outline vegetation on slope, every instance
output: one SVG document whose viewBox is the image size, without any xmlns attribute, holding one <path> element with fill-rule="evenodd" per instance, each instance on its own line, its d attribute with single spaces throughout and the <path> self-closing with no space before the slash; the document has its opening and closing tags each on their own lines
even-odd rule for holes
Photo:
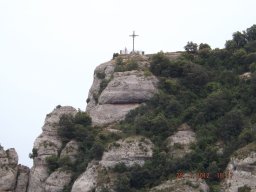
<svg viewBox="0 0 256 192">
<path fill-rule="evenodd" d="M 136 166 L 131 168 L 119 165 L 112 170 L 116 174 L 118 179 L 115 184 L 115 191 L 145 191 L 165 180 L 176 177 L 177 172 L 209 173 L 210 177 L 206 180 L 212 191 L 219 191 L 219 183 L 221 179 L 217 173 L 223 173 L 232 153 L 236 150 L 256 140 L 255 128 L 256 124 L 256 24 L 243 32 L 234 32 L 232 40 L 227 41 L 224 49 L 213 49 L 207 44 L 196 44 L 190 41 L 185 47 L 186 51 L 177 60 L 169 60 L 167 56 L 161 52 L 151 57 L 150 72 L 159 77 L 159 92 L 149 101 L 129 113 L 124 121 L 117 125 L 123 132 L 125 137 L 132 135 L 142 135 L 151 139 L 155 145 L 153 158 L 147 161 L 143 167 Z M 103 134 L 101 128 L 92 128 L 90 118 L 80 111 L 75 117 L 69 116 L 62 116 L 60 123 L 61 128 L 59 134 L 63 140 L 63 145 L 74 138 L 80 145 L 80 153 L 76 163 L 70 164 L 68 160 L 63 161 L 56 157 L 52 157 L 53 161 L 49 160 L 49 166 L 52 171 L 62 166 L 74 172 L 74 179 L 84 170 L 89 161 L 93 159 L 100 159 L 105 145 L 119 136 Z M 166 139 L 173 134 L 182 123 L 188 123 L 197 134 L 197 143 L 192 146 L 192 152 L 181 159 L 175 159 L 169 156 L 166 144 Z M 121 61 L 115 71 L 127 71 Z M 240 78 L 239 76 L 246 72 L 251 72 L 251 78 Z M 137 68 L 135 64 L 131 62 L 131 70 Z M 222 148 L 224 153 L 219 153 Z"/>
<path fill-rule="evenodd" d="M 158 77 L 160 81 L 159 86 L 160 92 L 144 105 L 129 113 L 124 121 L 120 124 L 120 128 L 127 134 L 131 135 L 136 134 L 143 135 L 150 138 L 156 145 L 153 158 L 146 163 L 144 167 L 137 167 L 126 170 L 121 174 L 124 179 L 118 182 L 118 191 L 125 190 L 119 185 L 123 184 L 127 190 L 134 191 L 142 191 L 158 184 L 162 181 L 176 176 L 177 172 L 186 172 L 209 173 L 210 177 L 206 180 L 210 186 L 212 191 L 219 191 L 218 185 L 220 180 L 217 173 L 223 173 L 232 153 L 237 149 L 255 140 L 256 114 L 256 75 L 255 71 L 256 63 L 256 24 L 242 33 L 238 32 L 234 33 L 232 40 L 227 41 L 224 49 L 216 49 L 212 50 L 208 44 L 202 44 L 198 45 L 190 41 L 185 47 L 186 52 L 175 61 L 169 60 L 162 51 L 152 57 L 150 69 L 152 73 Z M 177 128 L 181 123 L 187 123 L 193 128 L 196 133 L 198 141 L 196 145 L 192 146 L 193 152 L 182 159 L 174 159 L 168 155 L 168 150 L 165 142 L 168 136 L 172 135 Z M 251 72 L 251 78 L 240 78 L 238 76 L 246 72 Z M 223 154 L 218 153 L 219 148 L 223 148 Z M 221 142 L 221 146 L 217 145 Z"/>
</svg>

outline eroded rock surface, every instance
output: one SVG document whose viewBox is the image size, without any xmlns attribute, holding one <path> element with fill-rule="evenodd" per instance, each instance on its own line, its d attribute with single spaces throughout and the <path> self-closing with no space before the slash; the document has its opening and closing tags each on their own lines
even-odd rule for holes
<svg viewBox="0 0 256 192">
<path fill-rule="evenodd" d="M 209 190 L 209 188 L 205 181 L 201 179 L 195 178 L 190 178 L 189 174 L 185 174 L 184 177 L 184 178 L 169 180 L 151 189 L 150 192 L 190 192 L 208 192 Z"/>
<path fill-rule="evenodd" d="M 66 186 L 70 183 L 72 174 L 70 173 L 72 172 L 58 170 L 51 173 L 51 174 L 47 179 L 45 183 L 45 191 L 48 192 L 62 192 L 65 186 Z"/>
<path fill-rule="evenodd" d="M 5 151 L 3 147 L 1 145 L 0 147 L 0 191 L 3 192 L 26 192 L 27 188 L 28 180 L 29 168 L 24 166 L 18 165 L 18 156 L 15 150 L 15 149 L 12 148 Z"/>
<path fill-rule="evenodd" d="M 78 179 L 76 179 L 75 183 L 73 184 L 72 191 L 70 192 L 90 192 L 94 190 L 92 189 L 95 189 L 97 185 L 97 179 L 98 173 L 97 168 L 98 170 L 98 165 L 94 163 L 90 163 L 92 164 L 89 164 L 85 172 L 81 175 L 80 175 Z"/>
<path fill-rule="evenodd" d="M 157 91 L 157 83 L 158 81 L 156 77 L 152 75 L 145 76 L 144 71 L 138 69 L 138 70 L 119 72 L 114 72 L 116 64 L 116 60 L 112 60 L 112 61 L 102 64 L 96 68 L 94 75 L 94 81 L 92 86 L 89 92 L 88 101 L 86 110 L 92 118 L 93 125 L 103 125 L 108 124 L 122 120 L 129 111 L 139 106 L 139 104 L 144 102 L 150 99 Z M 145 57 L 136 58 L 138 65 L 142 68 L 148 65 L 148 58 L 144 56 Z M 131 58 L 122 58 L 126 60 Z M 126 57 L 132 57 L 131 55 Z"/>
<path fill-rule="evenodd" d="M 0 146 L 0 191 L 13 191 L 15 188 L 16 182 L 16 178 L 18 173 L 18 169 L 17 165 L 18 161 L 18 157 L 16 152 L 15 149 L 12 148 L 5 151 L 3 148 L 3 147 Z"/>
<path fill-rule="evenodd" d="M 123 140 L 120 140 L 115 143 L 110 145 L 108 151 L 104 152 L 102 159 L 100 162 L 101 165 L 106 168 L 112 168 L 116 165 L 122 163 L 123 163 L 128 167 L 130 167 L 136 164 L 141 165 L 141 166 L 144 164 L 145 160 L 151 158 L 153 154 L 153 146 L 152 142 L 148 139 L 147 139 L 143 137 L 136 136 L 138 137 L 129 137 Z"/>
<path fill-rule="evenodd" d="M 30 170 L 28 167 L 21 165 L 19 165 L 18 168 L 18 174 L 15 190 L 15 192 L 25 192 L 27 191 L 27 187 L 29 178 L 29 174 Z"/>
<path fill-rule="evenodd" d="M 76 141 L 72 140 L 73 141 L 68 142 L 62 151 L 61 150 L 60 158 L 68 157 L 71 161 L 71 162 L 75 162 L 76 158 L 78 154 L 79 148 L 78 143 Z"/>
<path fill-rule="evenodd" d="M 222 187 L 224 192 L 237 192 L 239 188 L 245 187 L 246 186 L 250 188 L 252 192 L 256 192 L 256 142 L 254 142 L 236 151 L 232 157 L 227 167 L 226 173 L 228 173 L 226 179 L 222 183 Z"/>
<path fill-rule="evenodd" d="M 58 123 L 60 118 L 63 114 L 69 114 L 74 115 L 78 112 L 73 107 L 67 106 L 64 107 L 58 106 L 49 114 L 46 117 L 44 125 L 42 129 L 44 131 L 37 138 L 34 143 L 34 147 L 33 148 L 37 151 L 37 155 L 34 158 L 34 163 L 32 168 L 31 169 L 28 190 L 28 192 L 45 192 L 45 182 L 46 180 L 49 176 L 48 169 L 46 161 L 46 158 L 51 156 L 54 155 L 58 155 L 58 153 L 62 146 L 61 137 L 60 139 L 57 133 L 57 130 L 59 127 Z"/>
<path fill-rule="evenodd" d="M 185 123 L 179 127 L 177 132 L 173 135 L 167 138 L 167 145 L 169 149 L 169 153 L 172 157 L 177 158 L 181 158 L 185 156 L 186 154 L 191 152 L 190 148 L 191 144 L 196 142 L 196 135 L 194 131 Z"/>
</svg>

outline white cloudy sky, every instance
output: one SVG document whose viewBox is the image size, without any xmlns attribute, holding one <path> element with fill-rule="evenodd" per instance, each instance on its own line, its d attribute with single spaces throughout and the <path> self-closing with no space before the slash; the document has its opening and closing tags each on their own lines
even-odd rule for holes
<svg viewBox="0 0 256 192">
<path fill-rule="evenodd" d="M 208 43 L 214 48 L 222 48 L 226 40 L 231 38 L 233 32 L 243 30 L 255 24 L 256 13 L 255 9 L 256 5 L 256 0 L 127 0 L 15 0 L 0 0 L 0 119 L 0 143 L 6 148 L 15 147 L 19 155 L 19 162 L 26 165 L 31 166 L 32 162 L 28 157 L 36 137 L 40 134 L 46 114 L 52 111 L 56 105 L 70 105 L 84 110 L 86 106 L 86 98 L 93 79 L 93 71 L 96 66 L 111 59 L 113 53 L 125 48 L 132 49 L 132 42 L 129 36 L 134 29 L 140 35 L 136 40 L 136 49 L 143 50 L 147 53 L 152 53 L 160 51 L 175 51 L 182 50 L 187 41 L 201 42 Z"/>
</svg>

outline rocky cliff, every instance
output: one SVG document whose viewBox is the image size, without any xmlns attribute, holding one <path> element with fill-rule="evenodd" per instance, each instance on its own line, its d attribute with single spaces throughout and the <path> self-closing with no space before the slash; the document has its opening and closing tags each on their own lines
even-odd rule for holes
<svg viewBox="0 0 256 192">
<path fill-rule="evenodd" d="M 118 60 L 112 60 L 108 62 L 104 63 L 100 65 L 95 69 L 94 78 L 93 84 L 89 92 L 89 95 L 87 101 L 88 102 L 86 110 L 90 115 L 94 124 L 97 125 L 101 125 L 113 123 L 122 120 L 129 111 L 138 107 L 142 103 L 148 100 L 156 93 L 157 89 L 157 78 L 151 74 L 146 76 L 144 70 L 149 64 L 149 58 L 145 56 L 137 55 L 128 55 L 121 58 L 124 65 L 128 65 L 130 61 L 134 61 L 138 62 L 137 70 L 132 70 L 121 72 L 115 72 Z"/>
<path fill-rule="evenodd" d="M 144 165 L 149 166 L 149 160 L 155 159 L 157 167 L 161 167 L 165 163 L 160 157 L 167 157 L 168 161 L 176 162 L 183 161 L 193 152 L 192 146 L 197 144 L 198 139 L 194 128 L 185 123 L 170 122 L 176 127 L 169 129 L 163 142 L 165 151 L 155 156 L 159 147 L 154 144 L 154 135 L 134 133 L 123 133 L 118 124 L 130 111 L 139 107 L 149 100 L 159 91 L 158 87 L 159 79 L 149 71 L 150 57 L 141 55 L 122 55 L 108 62 L 101 64 L 95 69 L 93 84 L 89 92 L 86 111 L 92 119 L 92 126 L 95 130 L 95 138 L 88 137 L 89 131 L 84 135 L 86 139 L 105 145 L 100 158 L 91 159 L 92 154 L 80 152 L 94 147 L 90 146 L 85 150 L 75 138 L 64 142 L 58 132 L 61 128 L 59 119 L 64 115 L 74 117 L 78 114 L 77 110 L 69 106 L 57 106 L 51 113 L 47 114 L 41 133 L 35 140 L 31 156 L 34 161 L 33 166 L 30 170 L 26 167 L 18 164 L 18 156 L 14 149 L 5 150 L 0 147 L 0 192 L 60 192 L 64 191 L 81 192 L 87 192 L 118 191 L 125 191 L 129 189 L 121 188 L 127 184 L 126 176 L 123 172 L 129 170 L 137 170 L 137 178 L 143 183 L 142 173 L 148 180 L 152 179 L 148 169 L 140 170 Z M 231 158 L 225 172 L 232 173 L 232 177 L 225 177 L 221 184 L 221 191 L 226 192 L 235 192 L 244 190 L 256 191 L 255 182 L 256 178 L 255 173 L 256 167 L 255 142 L 236 151 Z M 185 173 L 184 178 L 175 178 L 176 172 L 170 178 L 164 177 L 162 181 L 146 188 L 151 192 L 158 191 L 210 191 L 209 187 L 203 178 L 189 178 L 190 173 Z M 57 165 L 57 168 L 51 171 L 48 162 L 49 156 L 57 159 L 54 163 L 61 164 L 61 160 L 69 159 L 64 166 Z M 163 119 L 158 120 L 153 117 L 151 122 L 158 128 L 167 126 Z M 140 122 L 136 122 L 138 126 L 143 126 L 147 132 L 151 124 L 144 124 Z M 78 163 L 82 159 L 90 162 L 79 165 L 79 175 L 76 175 Z M 169 54 L 168 59 L 176 59 L 180 54 Z M 170 80 L 166 82 L 176 87 L 175 80 Z M 171 109 L 176 107 L 174 103 L 170 103 Z M 83 130 L 83 127 L 76 125 L 78 130 Z M 173 96 L 167 99 L 173 100 Z M 93 145 L 89 142 L 85 145 Z M 222 156 L 223 152 L 218 154 Z"/>
<path fill-rule="evenodd" d="M 28 181 L 29 177 L 29 168 L 21 165 L 18 165 L 18 156 L 16 152 L 13 148 L 6 150 L 1 146 L 0 147 L 0 191 L 3 192 L 26 192 L 27 190 Z"/>
</svg>

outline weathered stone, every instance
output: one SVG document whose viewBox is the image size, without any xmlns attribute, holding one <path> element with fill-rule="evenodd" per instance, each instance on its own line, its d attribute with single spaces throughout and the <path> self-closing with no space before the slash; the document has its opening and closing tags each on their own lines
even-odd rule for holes
<svg viewBox="0 0 256 192">
<path fill-rule="evenodd" d="M 172 157 L 177 158 L 181 158 L 185 156 L 186 154 L 191 152 L 190 147 L 191 144 L 196 142 L 196 135 L 186 123 L 184 123 L 179 127 L 177 132 L 173 135 L 167 138 L 167 146 L 169 150 L 169 153 Z"/>
<path fill-rule="evenodd" d="M 144 102 L 150 99 L 157 91 L 157 85 L 158 81 L 156 77 L 152 75 L 146 76 L 144 75 L 144 71 L 137 70 L 121 72 L 113 72 L 117 61 L 113 60 L 106 63 L 102 64 L 96 68 L 94 78 L 93 84 L 89 92 L 88 101 L 86 111 L 91 115 L 92 121 L 94 125 L 104 125 L 113 123 L 124 119 L 126 115 L 129 111 L 134 109 L 139 106 L 139 104 Z M 144 56 L 136 56 L 129 55 L 121 57 L 123 60 L 136 59 L 138 66 L 142 69 L 149 65 L 148 61 L 148 57 Z M 108 82 L 105 88 L 100 86 L 103 81 Z"/>
<path fill-rule="evenodd" d="M 13 148 L 9 148 L 11 149 L 6 150 L 6 152 L 8 159 L 10 165 L 17 166 L 18 162 L 18 155 L 15 149 Z"/>
<path fill-rule="evenodd" d="M 11 166 L 5 165 L 0 165 L 0 191 L 13 191 L 15 188 L 17 174 L 18 170 L 17 167 L 13 168 Z"/>
<path fill-rule="evenodd" d="M 116 165 L 122 163 L 129 167 L 133 166 L 133 165 L 137 164 L 142 166 L 147 159 L 151 158 L 153 154 L 152 150 L 153 146 L 152 142 L 148 139 L 147 139 L 143 137 L 138 136 L 134 137 L 130 137 L 124 140 L 120 140 L 110 145 L 108 151 L 104 152 L 102 159 L 99 164 L 106 168 L 112 168 Z"/>
<path fill-rule="evenodd" d="M 107 104 L 103 105 L 98 105 L 89 112 L 90 116 L 92 117 L 92 121 L 94 125 L 104 125 L 116 122 L 124 119 L 126 114 L 130 111 L 138 107 L 140 105 L 138 104 L 125 104 L 121 105 L 111 104 Z"/>
<path fill-rule="evenodd" d="M 18 168 L 18 174 L 17 181 L 15 189 L 15 192 L 25 192 L 27 191 L 27 187 L 29 178 L 29 174 L 30 170 L 28 167 L 21 165 L 19 165 Z"/>
<path fill-rule="evenodd" d="M 225 174 L 226 178 L 225 179 L 222 183 L 222 188 L 224 192 L 231 192 L 238 191 L 238 188 L 246 186 L 250 187 L 251 191 L 252 192 L 256 192 L 256 142 L 254 142 L 236 151 L 232 157 L 227 167 Z"/>
<path fill-rule="evenodd" d="M 88 113 L 92 109 L 97 105 L 97 102 L 95 100 L 95 96 L 98 96 L 99 91 L 100 87 L 100 84 L 102 80 L 102 79 L 103 78 L 99 78 L 99 74 L 103 74 L 103 76 L 106 76 L 103 79 L 105 79 L 109 80 L 114 72 L 114 66 L 115 68 L 114 61 L 110 61 L 105 63 L 104 63 L 100 65 L 95 69 L 94 74 L 94 78 L 93 83 L 89 91 L 88 99 L 89 101 L 87 104 L 86 110 Z"/>
<path fill-rule="evenodd" d="M 145 77 L 143 72 L 137 71 L 128 71 L 126 72 L 120 72 L 114 73 L 113 78 L 108 84 L 108 85 L 104 90 L 100 96 L 99 99 L 99 104 L 123 104 L 140 103 L 144 102 L 148 100 L 155 94 L 157 90 L 156 87 L 157 81 L 156 77 L 152 76 Z"/>
<path fill-rule="evenodd" d="M 49 175 L 47 165 L 46 158 L 51 156 L 54 155 L 58 155 L 60 149 L 61 149 L 62 145 L 61 138 L 60 139 L 57 133 L 57 129 L 59 128 L 58 122 L 59 124 L 60 117 L 64 114 L 69 114 L 74 115 L 78 112 L 73 107 L 67 106 L 62 107 L 60 106 L 61 107 L 56 107 L 51 113 L 46 116 L 45 123 L 42 129 L 43 131 L 40 135 L 35 141 L 34 143 L 34 147 L 37 151 L 37 155 L 34 159 L 34 164 L 30 172 L 29 183 L 28 188 L 28 192 L 33 192 L 35 191 L 40 192 L 44 192 L 45 188 L 45 182 Z"/>
<path fill-rule="evenodd" d="M 201 179 L 195 178 L 191 178 L 190 174 L 185 174 L 183 178 L 169 180 L 151 189 L 150 192 L 182 192 L 180 191 L 189 192 L 208 192 L 209 190 L 209 188 L 205 181 Z"/>
<path fill-rule="evenodd" d="M 32 167 L 30 171 L 29 182 L 28 188 L 28 192 L 45 192 L 45 182 L 49 175 L 48 171 L 48 167 L 45 165 L 39 165 Z"/>
<path fill-rule="evenodd" d="M 12 148 L 5 151 L 3 147 L 1 145 L 0 147 L 0 191 L 12 191 L 15 189 L 17 173 L 18 173 L 18 169 L 17 165 L 18 161 L 18 156 L 15 150 L 15 149 Z"/>
<path fill-rule="evenodd" d="M 69 159 L 72 161 L 70 162 L 75 162 L 77 154 L 78 154 L 79 147 L 77 142 L 73 140 L 69 142 L 68 142 L 62 151 L 61 150 L 60 158 L 69 157 Z"/>
<path fill-rule="evenodd" d="M 65 186 L 66 186 L 70 183 L 72 174 L 70 173 L 72 172 L 58 170 L 54 172 L 47 178 L 47 179 L 45 183 L 45 191 L 48 192 L 62 192 Z"/>
<path fill-rule="evenodd" d="M 98 172 L 97 170 L 99 165 L 95 164 L 96 163 L 92 163 L 90 164 L 89 164 L 86 170 L 83 174 L 79 176 L 79 177 L 74 183 L 71 192 L 90 192 L 94 190 L 92 189 L 95 189 L 97 185 L 97 180 Z"/>
</svg>

